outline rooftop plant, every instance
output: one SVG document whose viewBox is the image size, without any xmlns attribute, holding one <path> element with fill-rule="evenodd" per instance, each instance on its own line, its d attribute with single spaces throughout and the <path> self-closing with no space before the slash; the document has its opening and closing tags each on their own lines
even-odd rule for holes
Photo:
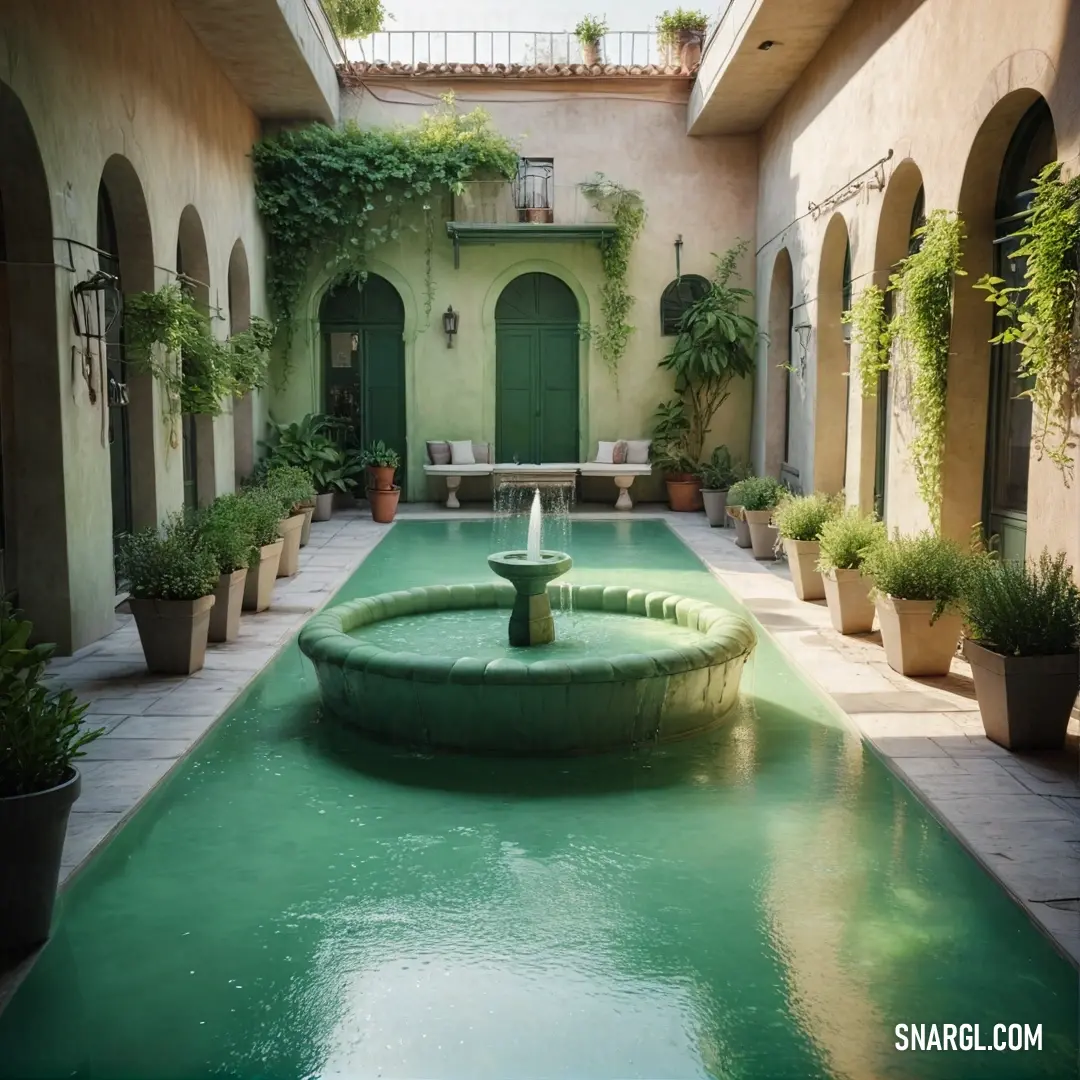
<svg viewBox="0 0 1080 1080">
<path fill-rule="evenodd" d="M 963 595 L 974 558 L 953 541 L 929 532 L 922 532 L 913 536 L 903 536 L 898 533 L 891 539 L 872 547 L 865 555 L 862 569 L 874 579 L 876 591 L 897 599 L 935 601 L 934 619 L 948 608 L 957 606 Z"/>
<path fill-rule="evenodd" d="M 388 15 L 381 0 L 322 0 L 323 6 L 335 32 L 341 38 L 362 38 L 381 30 Z"/>
<path fill-rule="evenodd" d="M 200 513 L 198 520 L 198 529 L 204 541 L 213 553 L 220 574 L 228 575 L 249 565 L 251 552 L 254 544 L 254 532 L 249 513 L 242 496 L 237 494 L 227 494 L 217 498 Z"/>
<path fill-rule="evenodd" d="M 840 506 L 836 497 L 820 493 L 801 496 L 785 493 L 776 506 L 773 519 L 781 538 L 808 542 L 818 540 L 823 526 L 839 514 Z"/>
<path fill-rule="evenodd" d="M 1063 552 L 1053 556 L 1045 549 L 1037 561 L 1008 561 L 988 556 L 975 559 L 964 590 L 965 615 L 968 637 L 990 650 L 1009 656 L 1056 656 L 1075 652 L 1080 644 L 1080 593 Z"/>
<path fill-rule="evenodd" d="M 819 569 L 824 572 L 839 570 L 859 570 L 871 550 L 888 539 L 884 522 L 853 507 L 823 523 L 819 532 Z"/>
<path fill-rule="evenodd" d="M 780 501 L 786 489 L 776 480 L 770 477 L 762 477 L 750 476 L 733 484 L 728 493 L 727 506 L 739 506 L 748 511 L 761 511 L 773 509 Z"/>
<path fill-rule="evenodd" d="M 605 17 L 598 17 L 591 15 L 584 15 L 574 28 L 574 36 L 583 44 L 598 44 L 607 33 L 609 28 Z"/>
<path fill-rule="evenodd" d="M 202 535 L 196 522 L 178 513 L 170 516 L 160 529 L 148 528 L 140 530 L 124 539 L 119 556 L 120 569 L 134 599 L 179 600 L 194 600 L 212 594 L 218 585 L 219 572 L 217 556 Z"/>
<path fill-rule="evenodd" d="M 708 21 L 707 17 L 703 12 L 679 7 L 671 11 L 665 11 L 657 18 L 657 29 L 661 45 L 674 44 L 678 39 L 679 34 L 683 32 L 691 32 L 704 34 Z"/>
<path fill-rule="evenodd" d="M 55 787 L 68 778 L 74 760 L 83 755 L 83 748 L 104 733 L 104 729 L 83 728 L 82 721 L 88 705 L 80 704 L 72 690 L 49 691 L 45 682 L 46 665 L 56 647 L 50 644 L 29 645 L 33 624 L 5 600 L 0 603 L 0 798 L 28 795 Z"/>
</svg>

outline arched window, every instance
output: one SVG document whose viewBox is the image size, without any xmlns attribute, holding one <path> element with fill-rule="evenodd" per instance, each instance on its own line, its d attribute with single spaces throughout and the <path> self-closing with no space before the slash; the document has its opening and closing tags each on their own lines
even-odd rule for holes
<svg viewBox="0 0 1080 1080">
<path fill-rule="evenodd" d="M 661 332 L 663 336 L 674 336 L 678 334 L 681 320 L 687 309 L 707 294 L 711 287 L 709 280 L 699 275 L 684 275 L 667 285 L 661 297 Z"/>
</svg>

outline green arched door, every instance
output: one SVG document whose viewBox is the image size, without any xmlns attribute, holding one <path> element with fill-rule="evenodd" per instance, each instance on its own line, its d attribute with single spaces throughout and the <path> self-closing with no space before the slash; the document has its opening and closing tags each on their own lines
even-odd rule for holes
<svg viewBox="0 0 1080 1080">
<path fill-rule="evenodd" d="M 512 280 L 503 291 L 496 306 L 497 380 L 496 449 L 498 461 L 529 463 L 578 461 L 579 450 L 579 309 L 572 291 L 559 279 L 545 273 L 529 273 Z"/>
<path fill-rule="evenodd" d="M 380 440 L 400 454 L 403 462 L 397 481 L 405 487 L 406 431 L 404 335 L 404 305 L 396 289 L 385 279 L 371 273 L 362 284 L 341 284 L 328 292 L 320 305 L 320 324 L 323 341 L 323 411 L 346 420 L 351 442 L 359 447 Z"/>
</svg>

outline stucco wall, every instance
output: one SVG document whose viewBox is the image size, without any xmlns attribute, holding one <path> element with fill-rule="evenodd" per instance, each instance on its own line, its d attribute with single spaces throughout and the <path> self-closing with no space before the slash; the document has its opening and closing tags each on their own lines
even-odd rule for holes
<svg viewBox="0 0 1080 1080">
<path fill-rule="evenodd" d="M 215 333 L 226 337 L 228 324 L 227 271 L 232 246 L 242 239 L 250 269 L 251 311 L 263 313 L 263 240 L 255 206 L 249 150 L 259 131 L 258 121 L 167 0 L 116 0 L 108 4 L 78 4 L 68 0 L 34 4 L 5 4 L 0 29 L 0 79 L 14 91 L 28 116 L 44 164 L 54 237 L 97 244 L 97 190 L 107 160 L 119 154 L 131 165 L 137 184 L 111 194 L 120 224 L 121 262 L 125 262 L 125 234 L 139 255 L 123 271 L 126 287 L 154 287 L 172 279 L 181 211 L 190 203 L 197 209 L 205 234 L 210 302 L 225 318 L 215 322 Z M 111 629 L 114 619 L 109 452 L 101 437 L 101 408 L 90 404 L 87 384 L 72 375 L 69 289 L 97 264 L 95 253 L 57 240 L 53 250 L 58 264 L 73 257 L 77 273 L 56 270 L 57 352 L 61 393 L 56 419 L 62 430 L 64 482 L 63 535 L 34 535 L 33 523 L 22 522 L 20 546 L 62 544 L 53 577 L 20 580 L 20 599 L 36 619 L 41 635 L 58 642 L 62 651 L 81 646 Z M 132 448 L 137 481 L 153 501 L 141 515 L 159 517 L 182 504 L 182 468 L 179 450 L 171 446 L 155 387 L 133 386 L 133 405 L 146 425 L 145 442 Z M 233 489 L 231 416 L 214 421 L 216 490 Z M 38 462 L 18 461 L 16 482 L 33 485 Z M 135 205 L 140 187 L 146 216 Z"/>
<path fill-rule="evenodd" d="M 980 519 L 991 328 L 991 310 L 969 286 L 991 267 L 992 208 L 1002 156 L 1018 118 L 1039 93 L 1048 101 L 1056 127 L 1058 155 L 1075 172 L 1080 144 L 1080 88 L 1076 5 L 1059 0 L 1020 5 L 988 5 L 972 0 L 858 0 L 763 128 L 757 233 L 759 313 L 766 312 L 775 259 L 785 247 L 793 262 L 795 321 L 812 325 L 804 375 L 792 396 L 795 461 L 808 488 L 821 480 L 822 417 L 842 430 L 844 388 L 821 393 L 821 376 L 831 377 L 822 356 L 822 335 L 835 315 L 834 282 L 820 279 L 828 229 L 835 214 L 841 215 L 851 242 L 854 295 L 871 279 L 884 285 L 890 264 L 905 253 L 907 224 L 919 177 L 925 184 L 926 208 L 961 209 L 967 224 L 965 264 L 970 276 L 958 282 L 950 375 L 943 529 L 960 539 Z M 1066 488 L 1058 471 L 1047 462 L 1031 462 L 1028 548 L 1035 553 L 1045 544 L 1067 550 L 1075 565 L 1080 559 L 1080 505 L 1076 485 Z M 911 432 L 900 389 L 892 403 L 886 513 L 890 525 L 912 530 L 928 523 L 905 450 Z M 875 403 L 851 395 L 845 489 L 849 501 L 868 506 L 873 492 Z M 756 464 L 775 466 L 776 426 L 783 424 L 783 395 L 768 390 L 784 377 L 763 348 L 759 362 L 753 445 Z M 891 151 L 892 157 L 879 174 L 885 185 L 866 185 L 817 215 L 805 213 Z"/>
<path fill-rule="evenodd" d="M 756 137 L 690 139 L 685 136 L 685 91 L 654 101 L 625 89 L 619 94 L 576 87 L 572 92 L 548 87 L 527 89 L 500 79 L 492 83 L 453 84 L 462 110 L 484 103 L 499 131 L 520 139 L 522 154 L 554 158 L 558 199 L 597 172 L 642 192 L 648 213 L 646 226 L 632 253 L 628 287 L 637 302 L 629 319 L 636 329 L 614 379 L 596 350 L 584 345 L 581 369 L 581 455 L 593 458 L 597 439 L 648 437 L 656 404 L 673 395 L 671 378 L 656 367 L 673 339 L 661 337 L 659 306 L 662 290 L 675 276 L 675 239 L 683 235 L 682 272 L 711 275 L 713 258 L 739 238 L 753 238 L 757 160 Z M 519 273 L 542 270 L 564 279 L 577 294 L 583 321 L 599 320 L 602 273 L 596 243 L 462 246 L 460 269 L 454 270 L 452 248 L 440 219 L 435 242 L 433 313 L 425 318 L 423 237 L 405 230 L 402 239 L 376 248 L 369 267 L 396 285 L 405 302 L 409 499 L 436 497 L 441 486 L 428 487 L 422 471 L 426 438 L 465 438 L 495 442 L 495 303 L 502 288 Z M 293 354 L 293 375 L 272 406 L 284 419 L 322 408 L 317 323 L 319 293 L 328 283 L 317 280 Z M 404 81 L 397 85 L 380 83 L 376 93 L 344 93 L 342 118 L 377 126 L 414 122 L 445 88 L 425 80 L 419 88 Z M 752 388 L 747 381 L 737 387 L 714 425 L 710 446 L 723 441 L 739 456 L 748 454 Z M 460 329 L 452 350 L 447 348 L 440 315 L 450 304 L 460 313 Z M 606 484 L 585 493 L 614 501 L 614 485 Z M 752 257 L 744 262 L 742 284 L 753 285 Z M 639 494 L 660 497 L 661 485 L 642 486 Z M 665 97 L 658 86 L 649 95 Z"/>
</svg>

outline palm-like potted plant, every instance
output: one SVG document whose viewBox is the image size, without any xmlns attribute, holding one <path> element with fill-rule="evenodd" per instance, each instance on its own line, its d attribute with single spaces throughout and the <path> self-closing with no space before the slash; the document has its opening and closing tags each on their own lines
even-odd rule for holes
<svg viewBox="0 0 1080 1080">
<path fill-rule="evenodd" d="M 600 46 L 603 38 L 608 31 L 608 26 L 606 18 L 600 18 L 590 15 L 585 15 L 575 27 L 574 33 L 582 48 L 583 61 L 586 66 L 592 67 L 601 63 Z"/>
<path fill-rule="evenodd" d="M 777 555 L 778 530 L 773 523 L 773 514 L 785 491 L 784 487 L 776 480 L 770 477 L 750 477 L 733 486 L 729 495 L 729 504 L 738 508 L 737 521 L 741 518 L 747 528 L 754 557 L 758 559 L 775 559 Z"/>
<path fill-rule="evenodd" d="M 310 501 L 314 501 L 316 494 L 309 470 L 298 466 L 277 466 L 267 470 L 262 484 L 278 501 L 281 507 L 280 534 L 284 542 L 278 568 L 278 577 L 292 577 L 298 572 L 301 533 L 305 520 L 304 506 Z"/>
<path fill-rule="evenodd" d="M 869 633 L 873 628 L 876 607 L 870 595 L 874 581 L 862 571 L 863 564 L 872 548 L 887 541 L 887 534 L 884 524 L 872 515 L 867 515 L 854 508 L 850 508 L 842 514 L 824 523 L 819 534 L 819 569 L 822 575 L 825 595 L 833 628 L 841 634 Z"/>
<path fill-rule="evenodd" d="M 803 601 L 819 600 L 825 597 L 824 583 L 818 565 L 820 551 L 819 542 L 822 528 L 839 514 L 840 508 L 837 498 L 820 493 L 814 493 L 806 496 L 784 495 L 774 510 L 773 519 L 783 544 L 797 597 Z"/>
<path fill-rule="evenodd" d="M 373 520 L 380 523 L 388 523 L 393 522 L 400 496 L 400 487 L 393 483 L 395 473 L 400 464 L 400 455 L 381 441 L 375 441 L 363 450 L 359 457 L 359 464 L 367 470 L 368 481 L 366 493 L 370 504 Z"/>
<path fill-rule="evenodd" d="M 728 493 L 732 485 L 745 475 L 746 469 L 742 464 L 735 461 L 727 447 L 722 445 L 714 449 L 710 458 L 700 469 L 701 493 L 707 518 L 711 527 L 725 527 L 727 519 L 726 510 Z"/>
<path fill-rule="evenodd" d="M 962 631 L 960 605 L 973 558 L 954 542 L 927 531 L 914 536 L 895 534 L 893 538 L 871 549 L 863 560 L 863 569 L 873 580 L 876 612 L 889 665 L 901 674 L 911 676 L 940 676 L 948 674 Z"/>
<path fill-rule="evenodd" d="M 693 71 L 700 63 L 705 33 L 708 21 L 706 15 L 699 11 L 680 8 L 663 12 L 657 21 L 658 36 L 660 45 L 668 50 L 668 63 L 677 58 L 684 71 Z"/>
<path fill-rule="evenodd" d="M 284 541 L 280 534 L 281 504 L 279 497 L 264 487 L 259 486 L 244 491 L 241 496 L 244 511 L 252 539 L 252 549 L 249 557 L 241 610 L 260 612 L 270 607 L 274 582 L 277 577 Z"/>
<path fill-rule="evenodd" d="M 964 642 L 965 657 L 969 660 L 986 737 L 1012 751 L 1059 749 L 1063 746 L 1070 715 L 1080 689 L 1080 593 L 1063 553 L 1052 557 L 1045 549 L 1037 562 L 1012 562 L 986 556 L 975 559 L 964 593 L 967 636 Z"/>
<path fill-rule="evenodd" d="M 80 704 L 72 690 L 50 692 L 45 682 L 46 665 L 56 648 L 50 644 L 29 645 L 33 625 L 5 601 L 0 603 L 0 869 L 0 970 L 21 959 L 48 938 L 55 901 L 69 812 L 80 792 L 80 776 L 73 763 L 104 729 L 88 729 L 81 724 L 88 705 Z"/>
<path fill-rule="evenodd" d="M 128 583 L 130 609 L 135 619 L 148 669 L 153 673 L 188 675 L 203 668 L 211 613 L 220 576 L 218 562 L 213 551 L 204 539 L 196 523 L 178 513 L 168 518 L 161 529 L 145 528 L 126 538 L 121 548 L 119 560 L 121 572 Z"/>
<path fill-rule="evenodd" d="M 215 643 L 235 641 L 238 636 L 243 597 L 249 563 L 259 555 L 254 551 L 254 534 L 247 505 L 241 495 L 227 494 L 216 499 L 199 516 L 198 526 L 203 538 L 213 553 L 218 565 L 219 578 L 209 622 L 208 640 Z"/>
</svg>

